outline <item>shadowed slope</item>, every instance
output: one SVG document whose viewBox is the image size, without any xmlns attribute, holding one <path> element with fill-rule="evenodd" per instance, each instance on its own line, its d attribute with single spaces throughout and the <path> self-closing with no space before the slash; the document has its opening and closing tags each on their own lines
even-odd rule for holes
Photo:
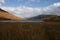
<svg viewBox="0 0 60 40">
<path fill-rule="evenodd" d="M 51 22 L 60 22 L 60 16 L 56 15 L 38 15 L 40 16 L 36 16 L 28 19 L 29 20 L 42 20 L 48 22 L 46 21 Z"/>
</svg>

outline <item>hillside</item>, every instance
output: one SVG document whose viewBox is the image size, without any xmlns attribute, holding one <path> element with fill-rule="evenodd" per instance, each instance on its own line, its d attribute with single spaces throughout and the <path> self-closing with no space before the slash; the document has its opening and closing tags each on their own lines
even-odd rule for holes
<svg viewBox="0 0 60 40">
<path fill-rule="evenodd" d="M 28 20 L 42 20 L 47 21 L 51 21 L 54 22 L 52 21 L 59 22 L 60 20 L 60 16 L 56 15 L 38 15 L 40 16 L 31 17 L 33 18 L 28 18 Z"/>
<path fill-rule="evenodd" d="M 24 20 L 24 18 L 21 18 L 14 15 L 4 10 L 0 9 L 0 20 Z"/>
<path fill-rule="evenodd" d="M 56 15 L 51 15 L 53 16 L 49 16 L 41 19 L 47 22 L 60 22 L 60 16 Z"/>
</svg>

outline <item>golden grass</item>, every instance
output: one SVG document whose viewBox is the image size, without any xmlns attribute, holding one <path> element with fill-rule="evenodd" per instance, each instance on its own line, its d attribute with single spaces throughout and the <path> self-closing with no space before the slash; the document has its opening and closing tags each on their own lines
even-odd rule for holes
<svg viewBox="0 0 60 40">
<path fill-rule="evenodd" d="M 0 40 L 60 40 L 60 22 L 14 22 L 16 23 L 10 22 L 0 22 Z"/>
<path fill-rule="evenodd" d="M 13 20 L 27 20 L 25 18 L 21 18 L 14 15 L 10 13 L 6 12 L 0 12 L 0 19 L 3 19 L 1 18 L 8 20 L 8 19 Z"/>
</svg>

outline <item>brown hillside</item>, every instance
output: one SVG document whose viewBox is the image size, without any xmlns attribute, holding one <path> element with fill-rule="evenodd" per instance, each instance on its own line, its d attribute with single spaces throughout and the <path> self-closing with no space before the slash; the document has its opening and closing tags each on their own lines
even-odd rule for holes
<svg viewBox="0 0 60 40">
<path fill-rule="evenodd" d="M 0 10 L 0 20 L 24 20 L 24 18 L 21 18 L 11 14 L 6 11 L 5 11 L 1 9 Z"/>
<path fill-rule="evenodd" d="M 48 22 L 60 22 L 60 16 L 56 15 L 40 15 L 27 19 L 30 20 L 42 20 Z"/>
<path fill-rule="evenodd" d="M 41 19 L 48 22 L 60 22 L 60 16 L 49 16 L 51 17 L 43 18 Z"/>
</svg>

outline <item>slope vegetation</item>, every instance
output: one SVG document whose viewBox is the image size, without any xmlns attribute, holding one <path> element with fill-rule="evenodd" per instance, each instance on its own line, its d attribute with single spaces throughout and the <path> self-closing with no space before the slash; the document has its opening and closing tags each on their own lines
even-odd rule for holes
<svg viewBox="0 0 60 40">
<path fill-rule="evenodd" d="M 14 15 L 4 10 L 0 9 L 0 20 L 24 20 L 24 18 L 21 18 Z"/>
</svg>

